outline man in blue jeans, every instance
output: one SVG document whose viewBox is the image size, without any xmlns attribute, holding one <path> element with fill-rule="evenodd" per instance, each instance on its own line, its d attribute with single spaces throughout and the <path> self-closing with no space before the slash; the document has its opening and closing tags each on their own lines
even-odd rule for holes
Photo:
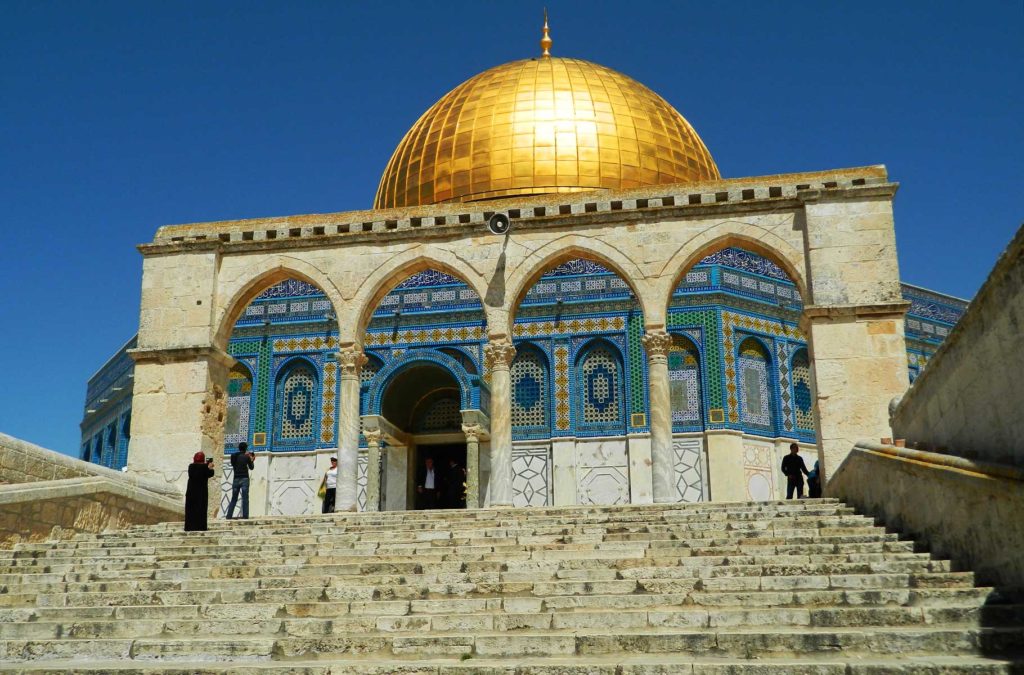
<svg viewBox="0 0 1024 675">
<path fill-rule="evenodd" d="M 232 519 L 240 492 L 242 498 L 241 519 L 249 519 L 249 472 L 254 468 L 254 454 L 248 450 L 248 444 L 243 442 L 238 445 L 237 451 L 230 458 L 233 469 L 232 496 L 225 519 Z"/>
</svg>

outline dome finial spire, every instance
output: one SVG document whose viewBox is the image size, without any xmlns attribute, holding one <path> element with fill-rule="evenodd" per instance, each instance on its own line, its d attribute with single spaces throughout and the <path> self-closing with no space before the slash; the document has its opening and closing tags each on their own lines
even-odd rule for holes
<svg viewBox="0 0 1024 675">
<path fill-rule="evenodd" d="M 546 8 L 544 8 L 544 15 L 543 34 L 540 45 L 542 49 L 542 57 L 551 57 L 550 50 L 553 42 L 550 35 L 547 12 Z"/>
</svg>

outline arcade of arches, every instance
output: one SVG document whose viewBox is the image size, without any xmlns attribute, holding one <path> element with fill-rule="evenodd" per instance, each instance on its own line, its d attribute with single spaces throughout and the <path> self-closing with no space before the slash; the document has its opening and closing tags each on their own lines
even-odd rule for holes
<svg viewBox="0 0 1024 675">
<path fill-rule="evenodd" d="M 896 272 L 890 205 L 892 186 L 874 169 L 852 171 L 845 186 L 788 200 L 789 208 L 762 212 L 748 199 L 743 218 L 685 205 L 687 197 L 647 199 L 642 220 L 620 209 L 596 225 L 583 200 L 558 209 L 560 218 L 521 217 L 506 237 L 489 234 L 478 211 L 452 227 L 385 230 L 317 238 L 279 253 L 280 239 L 176 237 L 182 229 L 162 229 L 154 243 L 144 246 L 146 286 L 163 290 L 146 293 L 136 361 L 131 470 L 179 481 L 180 468 L 148 449 L 174 435 L 182 446 L 209 451 L 248 437 L 260 452 L 253 490 L 254 512 L 295 513 L 315 510 L 315 486 L 332 453 L 341 459 L 338 509 L 413 508 L 416 461 L 430 445 L 465 447 L 468 506 L 769 499 L 780 495 L 777 467 L 779 451 L 793 441 L 828 475 L 858 439 L 887 435 L 886 405 L 908 382 L 903 296 Z M 231 227 L 255 230 L 271 224 L 246 221 Z M 831 240 L 837 219 L 845 223 L 843 237 Z M 868 253 L 861 241 L 875 241 L 870 260 L 854 260 Z"/>
<path fill-rule="evenodd" d="M 637 81 L 597 64 L 545 53 L 495 67 L 465 81 L 423 114 L 398 145 L 384 172 L 373 210 L 162 227 L 140 250 L 144 256 L 142 306 L 134 362 L 130 433 L 115 438 L 117 451 L 127 444 L 129 471 L 181 485 L 187 458 L 246 438 L 259 451 L 253 489 L 254 512 L 297 513 L 315 509 L 315 488 L 331 454 L 339 455 L 338 509 L 410 508 L 416 465 L 428 446 L 465 460 L 467 506 L 761 499 L 776 497 L 778 448 L 798 441 L 829 476 L 859 439 L 890 436 L 887 408 L 927 357 L 928 339 L 907 349 L 906 328 L 949 329 L 927 318 L 903 319 L 916 300 L 938 308 L 944 299 L 900 284 L 892 212 L 896 187 L 882 166 L 724 180 L 698 133 L 670 104 Z M 98 456 L 114 456 L 100 414 L 82 428 L 98 429 Z M 90 400 L 105 401 L 104 390 L 123 375 L 104 375 L 90 385 Z M 497 211 L 508 217 L 512 229 L 494 235 L 487 223 Z"/>
</svg>

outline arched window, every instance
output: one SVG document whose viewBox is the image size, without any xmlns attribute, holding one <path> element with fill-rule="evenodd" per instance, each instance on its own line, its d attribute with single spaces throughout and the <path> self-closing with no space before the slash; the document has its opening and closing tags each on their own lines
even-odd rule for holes
<svg viewBox="0 0 1024 675">
<path fill-rule="evenodd" d="M 810 365 L 807 349 L 801 348 L 794 353 L 791 362 L 791 368 L 793 388 L 793 398 L 796 426 L 797 430 L 814 433 L 814 427 L 813 406 L 810 373 Z"/>
<path fill-rule="evenodd" d="M 511 421 L 514 431 L 520 436 L 546 437 L 550 435 L 549 417 L 548 374 L 547 362 L 543 354 L 530 344 L 517 345 L 517 353 L 510 370 L 512 397 Z"/>
<path fill-rule="evenodd" d="M 770 358 L 764 346 L 756 338 L 748 338 L 741 343 L 737 360 L 737 387 L 739 395 L 740 419 L 743 425 L 757 431 L 773 432 L 774 428 L 769 372 L 770 366 Z"/>
<path fill-rule="evenodd" d="M 672 335 L 672 342 L 668 356 L 668 365 L 673 431 L 699 431 L 703 429 L 700 354 L 693 342 L 687 338 L 680 335 Z"/>
<path fill-rule="evenodd" d="M 240 363 L 236 363 L 229 372 L 228 381 L 228 396 L 225 429 L 225 445 L 230 448 L 248 440 L 251 395 L 252 391 L 252 377 L 247 367 Z"/>
<path fill-rule="evenodd" d="M 577 367 L 580 432 L 594 432 L 624 433 L 622 361 L 618 353 L 609 344 L 599 341 L 583 351 Z"/>
<path fill-rule="evenodd" d="M 275 406 L 277 421 L 275 428 L 275 443 L 286 445 L 299 445 L 313 442 L 315 437 L 316 423 L 317 375 L 312 365 L 303 360 L 297 360 L 281 371 L 276 389 Z"/>
</svg>

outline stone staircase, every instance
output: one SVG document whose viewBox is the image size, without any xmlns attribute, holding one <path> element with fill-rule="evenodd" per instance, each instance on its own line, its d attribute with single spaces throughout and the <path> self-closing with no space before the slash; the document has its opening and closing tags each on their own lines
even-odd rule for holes
<svg viewBox="0 0 1024 675">
<path fill-rule="evenodd" d="M 1023 673 L 1024 661 L 1013 661 L 1024 647 L 1024 609 L 1010 596 L 975 586 L 972 573 L 952 571 L 949 562 L 934 559 L 833 499 L 794 502 L 341 514 L 214 523 L 208 533 L 183 533 L 175 522 L 0 550 L 0 671 L 27 673 L 297 673 L 506 674 L 740 674 Z"/>
</svg>

